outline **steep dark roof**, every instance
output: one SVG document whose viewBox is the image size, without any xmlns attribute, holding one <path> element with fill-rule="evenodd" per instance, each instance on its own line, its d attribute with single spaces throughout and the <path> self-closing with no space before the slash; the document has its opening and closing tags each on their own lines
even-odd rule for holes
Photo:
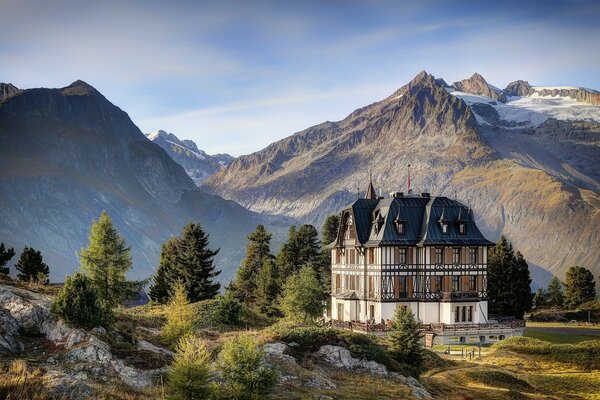
<svg viewBox="0 0 600 400">
<path fill-rule="evenodd" d="M 472 213 L 468 207 L 458 201 L 444 197 L 433 197 L 407 196 L 379 199 L 359 199 L 346 208 L 353 213 L 358 240 L 361 244 L 369 246 L 388 245 L 494 245 L 486 239 L 476 225 Z M 404 235 L 399 235 L 395 224 L 397 220 L 404 223 Z M 466 234 L 461 235 L 458 228 L 461 223 L 465 224 Z M 441 227 L 442 223 L 448 224 L 448 232 L 444 234 Z"/>
<path fill-rule="evenodd" d="M 365 195 L 365 199 L 369 199 L 374 200 L 372 199 L 377 199 L 377 195 L 374 188 L 371 177 L 369 183 L 369 185 L 367 191 Z"/>
</svg>

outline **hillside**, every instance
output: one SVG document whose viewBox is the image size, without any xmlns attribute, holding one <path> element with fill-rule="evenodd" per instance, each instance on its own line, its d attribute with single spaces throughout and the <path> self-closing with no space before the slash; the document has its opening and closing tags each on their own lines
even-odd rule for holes
<svg viewBox="0 0 600 400">
<path fill-rule="evenodd" d="M 207 155 L 203 150 L 198 149 L 196 143 L 191 140 L 181 140 L 172 133 L 168 133 L 162 130 L 159 130 L 145 135 L 148 139 L 162 147 L 172 159 L 182 166 L 186 172 L 192 179 L 196 185 L 200 184 L 208 177 L 221 169 L 231 163 L 233 157 L 228 154 Z"/>
<path fill-rule="evenodd" d="M 279 141 L 255 153 L 237 158 L 232 164 L 207 180 L 202 187 L 211 192 L 236 201 L 254 211 L 291 216 L 317 225 L 329 214 L 335 213 L 357 196 L 357 190 L 365 191 L 370 169 L 376 188 L 384 193 L 406 189 L 407 164 L 411 165 L 412 188 L 457 198 L 472 205 L 483 232 L 493 241 L 503 232 L 525 256 L 535 270 L 536 265 L 560 276 L 570 265 L 581 264 L 600 274 L 600 234 L 597 227 L 600 222 L 600 171 L 597 160 L 600 156 L 600 107 L 591 105 L 596 97 L 584 95 L 594 91 L 579 88 L 559 89 L 555 92 L 533 89 L 526 82 L 510 84 L 506 91 L 493 87 L 479 74 L 451 86 L 423 71 L 410 82 L 385 99 L 357 110 L 341 121 L 319 124 Z M 538 283 L 547 281 L 549 275 L 536 272 Z M 546 95 L 571 96 L 550 98 Z M 590 100 L 582 104 L 578 99 Z"/>
<path fill-rule="evenodd" d="M 50 266 L 52 281 L 63 281 L 66 273 L 78 268 L 77 252 L 86 244 L 91 223 L 104 209 L 110 214 L 116 227 L 131 247 L 133 262 L 132 277 L 148 277 L 157 265 L 161 243 L 170 236 L 178 234 L 187 222 L 200 222 L 209 233 L 212 248 L 222 248 L 215 263 L 224 271 L 219 278 L 226 283 L 232 277 L 243 254 L 246 235 L 259 223 L 269 223 L 269 219 L 249 212 L 238 204 L 200 191 L 182 168 L 157 145 L 148 140 L 124 112 L 112 104 L 94 88 L 81 80 L 61 89 L 38 89 L 18 90 L 10 85 L 2 86 L 3 97 L 0 101 L 0 147 L 3 153 L 0 161 L 0 240 L 19 251 L 26 245 L 39 249 Z"/>
</svg>

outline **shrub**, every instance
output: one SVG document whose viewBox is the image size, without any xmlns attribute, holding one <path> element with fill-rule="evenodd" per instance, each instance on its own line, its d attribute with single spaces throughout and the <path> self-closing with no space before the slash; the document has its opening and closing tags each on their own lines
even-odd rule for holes
<svg viewBox="0 0 600 400">
<path fill-rule="evenodd" d="M 230 291 L 228 291 L 223 295 L 218 295 L 216 299 L 215 316 L 218 322 L 224 325 L 231 325 L 236 326 L 240 324 L 241 313 L 242 309 L 241 303 L 236 299 Z"/>
<path fill-rule="evenodd" d="M 67 322 L 68 324 L 80 327 L 91 328 L 98 326 L 103 319 L 104 313 L 98 301 L 96 292 L 93 288 L 90 280 L 81 273 L 75 272 L 72 277 L 67 276 L 63 287 L 53 300 L 51 308 L 53 313 Z"/>
<path fill-rule="evenodd" d="M 168 374 L 168 381 L 167 388 L 168 398 L 175 400 L 187 400 L 211 398 L 213 390 L 209 381 L 210 375 L 210 354 L 204 342 L 198 338 L 186 336 L 180 339 L 177 346 L 177 352 Z"/>
<path fill-rule="evenodd" d="M 276 372 L 264 362 L 264 351 L 253 337 L 246 335 L 228 340 L 224 344 L 218 360 L 217 367 L 221 373 L 226 382 L 230 393 L 225 397 L 232 397 L 236 399 L 262 399 L 268 397 L 276 381 Z"/>
<path fill-rule="evenodd" d="M 467 372 L 468 375 L 471 379 L 489 386 L 512 390 L 525 391 L 533 391 L 534 389 L 529 383 L 506 372 L 493 370 L 475 370 Z"/>
</svg>

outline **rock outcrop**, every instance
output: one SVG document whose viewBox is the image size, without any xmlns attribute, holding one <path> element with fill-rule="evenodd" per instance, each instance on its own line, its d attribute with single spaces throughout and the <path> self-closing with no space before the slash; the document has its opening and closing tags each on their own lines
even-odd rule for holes
<svg viewBox="0 0 600 400">
<path fill-rule="evenodd" d="M 532 89 L 528 82 L 522 80 L 518 80 L 508 84 L 504 91 L 508 96 L 527 96 L 531 93 Z"/>
<path fill-rule="evenodd" d="M 470 78 L 466 79 L 456 82 L 451 86 L 457 90 L 463 92 L 479 95 L 486 96 L 491 98 L 502 102 L 506 102 L 506 96 L 502 90 L 496 88 L 489 85 L 485 79 L 479 73 L 474 73 Z"/>
<path fill-rule="evenodd" d="M 324 361 L 337 368 L 346 369 L 358 369 L 372 374 L 381 375 L 388 375 L 388 371 L 385 366 L 374 361 L 371 361 L 353 358 L 349 350 L 340 346 L 326 345 L 320 347 L 316 354 L 318 357 L 322 357 Z"/>
<path fill-rule="evenodd" d="M 9 83 L 0 83 L 0 100 L 10 97 L 17 94 L 21 92 L 21 90 Z"/>
</svg>

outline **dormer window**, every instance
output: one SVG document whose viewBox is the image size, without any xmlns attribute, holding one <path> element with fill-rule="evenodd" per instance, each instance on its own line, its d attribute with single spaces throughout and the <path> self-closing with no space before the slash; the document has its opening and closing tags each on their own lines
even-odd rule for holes
<svg viewBox="0 0 600 400">
<path fill-rule="evenodd" d="M 405 223 L 402 221 L 397 221 L 399 222 L 395 222 L 396 228 L 398 235 L 405 235 Z"/>
<path fill-rule="evenodd" d="M 466 234 L 466 224 L 464 222 L 460 222 L 459 225 L 459 234 L 464 235 Z"/>
<path fill-rule="evenodd" d="M 351 213 L 347 218 L 345 226 L 344 239 L 348 240 L 351 239 L 352 235 L 352 232 L 353 218 Z"/>
<path fill-rule="evenodd" d="M 441 225 L 442 232 L 443 234 L 447 234 L 448 232 L 448 224 L 444 222 L 442 222 Z"/>
</svg>

